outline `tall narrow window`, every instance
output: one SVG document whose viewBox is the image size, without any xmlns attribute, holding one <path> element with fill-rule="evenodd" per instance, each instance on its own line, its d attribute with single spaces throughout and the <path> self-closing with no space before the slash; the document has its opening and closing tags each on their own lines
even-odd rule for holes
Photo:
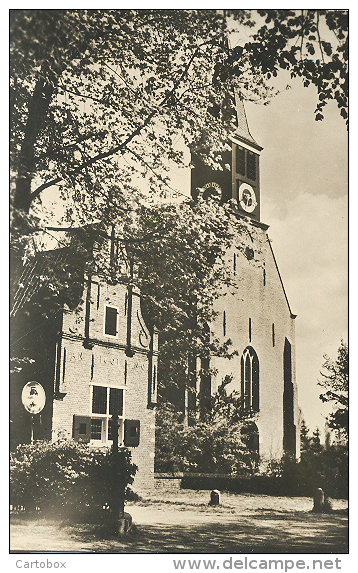
<svg viewBox="0 0 358 573">
<path fill-rule="evenodd" d="M 266 270 L 267 269 L 263 268 L 263 285 L 266 286 Z"/>
<path fill-rule="evenodd" d="M 109 414 L 111 415 L 115 415 L 122 416 L 123 414 L 123 390 L 115 388 L 110 388 L 109 391 Z"/>
<path fill-rule="evenodd" d="M 223 314 L 223 335 L 226 336 L 226 311 L 224 311 Z"/>
<path fill-rule="evenodd" d="M 251 342 L 252 330 L 251 318 L 249 318 L 249 342 Z"/>
<path fill-rule="evenodd" d="M 286 337 L 284 346 L 283 365 L 284 382 L 283 403 L 283 443 L 284 451 L 294 457 L 296 453 L 296 426 L 294 422 L 294 391 L 292 377 L 292 358 L 291 345 Z"/>
<path fill-rule="evenodd" d="M 112 307 L 106 306 L 105 309 L 105 334 L 112 336 L 116 336 L 117 334 L 117 309 Z"/>
<path fill-rule="evenodd" d="M 66 360 L 66 348 L 64 348 L 63 353 L 63 361 L 62 378 L 63 383 L 65 379 Z"/>
<path fill-rule="evenodd" d="M 156 366 L 154 365 L 153 369 L 153 373 L 152 388 L 152 392 L 155 393 L 156 389 Z"/>
<path fill-rule="evenodd" d="M 105 387 L 93 386 L 92 403 L 92 413 L 101 414 L 107 414 L 107 388 Z"/>
<path fill-rule="evenodd" d="M 239 146 L 236 146 L 236 172 L 244 176 L 245 176 L 245 149 Z"/>
<path fill-rule="evenodd" d="M 273 322 L 272 327 L 272 344 L 274 348 L 275 345 L 275 326 Z"/>
<path fill-rule="evenodd" d="M 249 151 L 247 151 L 247 174 L 248 178 L 252 180 L 256 180 L 256 156 L 253 152 Z"/>
<path fill-rule="evenodd" d="M 254 349 L 249 345 L 245 350 L 241 358 L 241 395 L 243 407 L 246 409 L 250 409 L 256 412 L 259 411 L 259 363 L 257 355 Z"/>
</svg>

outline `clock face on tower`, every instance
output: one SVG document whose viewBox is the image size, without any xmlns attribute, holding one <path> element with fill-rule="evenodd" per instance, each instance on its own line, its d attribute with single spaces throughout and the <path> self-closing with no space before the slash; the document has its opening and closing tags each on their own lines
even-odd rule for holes
<svg viewBox="0 0 358 573">
<path fill-rule="evenodd" d="M 211 198 L 219 201 L 222 197 L 222 190 L 219 184 L 215 182 L 208 182 L 202 187 L 203 189 L 203 198 L 206 199 L 210 196 Z"/>
<path fill-rule="evenodd" d="M 241 209 L 248 213 L 252 213 L 255 209 L 257 205 L 256 196 L 253 188 L 247 183 L 241 183 L 239 187 L 238 194 L 238 199 L 239 205 Z"/>
</svg>

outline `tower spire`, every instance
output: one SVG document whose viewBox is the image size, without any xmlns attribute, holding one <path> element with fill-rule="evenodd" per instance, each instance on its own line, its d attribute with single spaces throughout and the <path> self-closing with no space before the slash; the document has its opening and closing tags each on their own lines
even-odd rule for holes
<svg viewBox="0 0 358 573">
<path fill-rule="evenodd" d="M 252 145 L 256 149 L 260 151 L 263 149 L 254 139 L 251 134 L 249 128 L 246 114 L 243 100 L 241 98 L 238 92 L 235 89 L 235 104 L 237 119 L 237 128 L 233 134 L 235 139 L 239 139 L 241 142 L 246 143 Z"/>
</svg>

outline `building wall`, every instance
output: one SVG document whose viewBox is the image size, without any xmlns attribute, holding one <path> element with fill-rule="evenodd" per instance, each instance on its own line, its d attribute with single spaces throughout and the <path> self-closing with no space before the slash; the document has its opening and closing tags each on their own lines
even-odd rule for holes
<svg viewBox="0 0 358 573">
<path fill-rule="evenodd" d="M 132 297 L 126 284 L 109 285 L 93 277 L 85 287 L 83 303 L 74 311 L 64 311 L 62 333 L 57 346 L 57 366 L 54 378 L 55 396 L 53 408 L 53 435 L 64 431 L 72 436 L 74 415 L 96 417 L 91 411 L 91 391 L 93 386 L 106 386 L 123 390 L 124 400 L 123 418 L 140 421 L 140 442 L 138 447 L 131 448 L 133 462 L 139 466 L 134 485 L 138 489 L 153 488 L 156 387 L 153 389 L 154 368 L 157 372 L 157 335 L 151 336 L 141 315 L 139 292 L 133 292 Z M 104 331 L 106 305 L 117 309 L 117 332 L 115 336 L 106 335 Z M 131 309 L 131 319 L 128 323 L 128 309 Z M 130 332 L 130 346 L 128 346 L 128 328 Z M 110 444 L 103 435 L 103 444 Z M 96 441 L 94 445 L 102 445 Z M 123 435 L 123 426 L 120 441 Z"/>
<path fill-rule="evenodd" d="M 226 375 L 234 377 L 227 387 L 227 392 L 236 391 L 241 392 L 241 356 L 247 346 L 251 346 L 256 351 L 259 362 L 259 411 L 256 422 L 259 432 L 259 447 L 260 455 L 267 458 L 280 458 L 283 453 L 283 406 L 284 374 L 283 363 L 285 339 L 292 345 L 292 379 L 294 395 L 294 419 L 298 437 L 296 455 L 299 451 L 299 432 L 297 398 L 297 389 L 295 379 L 295 333 L 294 318 L 290 310 L 265 228 L 255 228 L 256 235 L 252 244 L 254 258 L 250 260 L 244 254 L 233 247 L 228 254 L 228 261 L 236 270 L 237 288 L 219 299 L 216 304 L 218 314 L 213 327 L 214 332 L 223 340 L 230 338 L 232 342 L 231 351 L 235 350 L 239 353 L 230 360 L 223 358 L 213 358 L 210 365 L 218 371 L 212 379 L 212 392 L 216 391 Z"/>
</svg>

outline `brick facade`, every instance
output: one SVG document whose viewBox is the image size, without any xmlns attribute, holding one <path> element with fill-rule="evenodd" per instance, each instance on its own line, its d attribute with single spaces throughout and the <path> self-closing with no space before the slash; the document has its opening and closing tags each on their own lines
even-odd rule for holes
<svg viewBox="0 0 358 573">
<path fill-rule="evenodd" d="M 123 396 L 123 409 L 119 417 L 119 445 L 124 443 L 124 420 L 140 421 L 140 437 L 138 446 L 131 448 L 133 461 L 138 467 L 134 485 L 137 490 L 153 489 L 154 485 L 155 414 L 157 375 L 158 336 L 155 330 L 150 333 L 141 313 L 139 292 L 128 284 L 124 277 L 123 283 L 109 284 L 97 277 L 85 277 L 83 300 L 74 310 L 65 308 L 61 315 L 56 333 L 50 330 L 45 322 L 45 332 L 42 338 L 47 341 L 47 352 L 41 351 L 41 357 L 32 368 L 31 374 L 27 371 L 16 377 L 12 392 L 12 407 L 16 437 L 12 444 L 29 442 L 29 414 L 23 410 L 20 400 L 22 385 L 30 379 L 39 381 L 45 388 L 47 399 L 46 407 L 41 416 L 36 417 L 35 439 L 56 437 L 60 434 L 74 438 L 74 416 L 82 416 L 81 421 L 88 421 L 89 429 L 92 421 L 97 419 L 97 431 L 101 431 L 101 436 L 91 433 L 90 443 L 97 447 L 113 443 L 108 437 L 110 413 L 110 390 L 104 390 L 107 394 L 107 411 L 103 413 L 103 405 L 94 407 L 92 401 L 93 388 L 114 389 Z M 105 333 L 106 307 L 116 310 L 116 333 L 112 335 Z M 39 332 L 32 339 L 41 338 Z M 43 362 L 48 366 L 44 370 Z"/>
</svg>

